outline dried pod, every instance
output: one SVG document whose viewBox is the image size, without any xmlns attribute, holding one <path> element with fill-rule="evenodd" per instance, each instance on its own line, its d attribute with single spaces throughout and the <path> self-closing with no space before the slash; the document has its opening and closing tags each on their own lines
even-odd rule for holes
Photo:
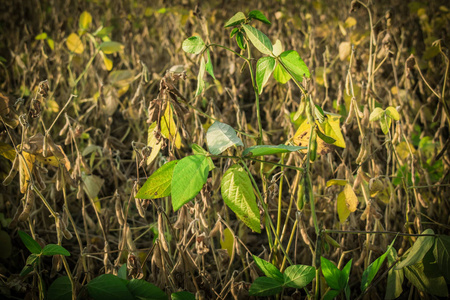
<svg viewBox="0 0 450 300">
<path fill-rule="evenodd" d="M 28 189 L 26 200 L 23 211 L 22 212 L 18 218 L 19 221 L 23 222 L 27 220 L 34 205 L 35 200 L 35 196 L 34 192 L 30 189 Z"/>
<path fill-rule="evenodd" d="M 355 115 L 354 103 L 353 98 L 350 102 L 350 105 L 348 115 L 345 121 L 345 124 L 350 124 L 353 119 Z"/>
<path fill-rule="evenodd" d="M 158 238 L 162 247 L 163 247 L 164 251 L 168 252 L 168 245 L 166 239 L 165 239 L 163 223 L 162 217 L 162 213 L 159 213 L 158 216 Z"/>
<path fill-rule="evenodd" d="M 301 214 L 299 213 L 296 214 L 298 220 L 299 220 L 298 224 L 299 224 L 301 236 L 306 245 L 310 245 L 311 243 L 310 239 L 307 233 L 307 230 L 303 221 L 301 218 Z"/>
<path fill-rule="evenodd" d="M 50 277 L 53 278 L 62 268 L 62 260 L 61 255 L 60 255 L 56 254 L 58 255 L 53 255 L 52 260 L 52 265 Z"/>
<path fill-rule="evenodd" d="M 139 257 L 135 255 L 133 254 L 135 253 L 130 253 L 128 254 L 127 263 L 127 268 L 131 277 L 135 279 L 142 279 L 144 275 L 140 264 Z"/>
<path fill-rule="evenodd" d="M 125 220 L 123 210 L 121 201 L 120 196 L 117 190 L 116 190 L 114 195 L 112 199 L 115 201 L 115 211 L 118 222 L 122 227 L 125 223 Z"/>
<path fill-rule="evenodd" d="M 140 216 L 143 218 L 145 218 L 145 211 L 142 204 L 142 199 L 136 198 L 135 197 L 135 201 L 136 207 Z"/>
<path fill-rule="evenodd" d="M 43 168 L 37 165 L 35 165 L 32 171 L 32 173 L 34 176 L 34 182 L 37 188 L 41 191 L 45 189 L 46 187 L 46 185 L 42 177 L 41 172 L 41 171 Z"/>
<path fill-rule="evenodd" d="M 5 179 L 4 178 L 3 185 L 5 185 L 6 186 L 10 184 L 16 175 L 19 170 L 19 155 L 16 155 L 9 173 Z"/>
</svg>

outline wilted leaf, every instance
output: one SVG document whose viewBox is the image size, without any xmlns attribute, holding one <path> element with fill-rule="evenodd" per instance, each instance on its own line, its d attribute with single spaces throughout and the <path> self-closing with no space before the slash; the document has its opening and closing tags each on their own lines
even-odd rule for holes
<svg viewBox="0 0 450 300">
<path fill-rule="evenodd" d="M 346 184 L 343 191 L 338 195 L 337 204 L 337 209 L 339 217 L 340 222 L 343 223 L 347 219 L 350 214 L 350 213 L 355 211 L 359 202 L 350 184 Z"/>
<path fill-rule="evenodd" d="M 164 115 L 161 119 L 160 126 L 161 124 L 161 133 L 163 136 L 171 141 L 174 141 L 176 149 L 180 149 L 181 147 L 181 137 L 177 127 L 174 120 L 174 116 L 173 109 L 170 103 L 168 103 L 165 110 Z"/>
<path fill-rule="evenodd" d="M 89 12 L 85 11 L 80 15 L 79 20 L 79 26 L 82 30 L 83 29 L 87 30 L 90 26 L 92 22 L 92 16 Z"/>
<path fill-rule="evenodd" d="M 100 50 L 101 50 L 106 54 L 112 54 L 118 52 L 123 51 L 124 47 L 122 44 L 114 41 L 107 41 L 109 42 L 104 42 L 100 44 Z"/>
<path fill-rule="evenodd" d="M 204 79 L 203 79 L 206 68 L 205 62 L 203 57 L 201 57 L 201 60 L 199 72 L 197 78 L 197 87 L 195 95 L 196 97 L 202 93 L 205 87 L 205 84 Z"/>
<path fill-rule="evenodd" d="M 380 119 L 381 119 L 382 115 L 384 114 L 384 110 L 380 109 L 382 108 L 376 107 L 372 112 L 369 117 L 369 119 L 372 123 L 372 121 L 376 121 Z"/>
<path fill-rule="evenodd" d="M 159 153 L 161 148 L 161 142 L 159 142 L 155 135 L 157 128 L 157 124 L 158 123 L 154 122 L 149 126 L 148 131 L 148 133 L 147 146 L 151 148 L 151 153 L 149 157 L 147 159 L 147 165 L 151 164 L 156 157 Z"/>
<path fill-rule="evenodd" d="M 351 50 L 351 46 L 350 42 L 341 42 L 339 46 L 339 57 L 341 61 L 342 61 L 346 60 L 349 55 L 350 57 Z"/>
<path fill-rule="evenodd" d="M 393 119 L 397 121 L 400 120 L 400 116 L 398 112 L 395 108 L 390 106 L 386 110 L 386 114 Z"/>
<path fill-rule="evenodd" d="M 230 230 L 227 228 L 226 227 L 224 231 L 223 232 L 224 238 L 222 241 L 222 237 L 220 240 L 221 248 L 227 250 L 229 257 L 233 257 L 232 256 L 234 249 L 234 237 Z"/>
<path fill-rule="evenodd" d="M 207 52 L 207 62 L 205 66 L 205 70 L 215 79 L 216 79 L 214 75 L 213 67 L 212 63 L 209 49 L 205 52 Z"/>
</svg>

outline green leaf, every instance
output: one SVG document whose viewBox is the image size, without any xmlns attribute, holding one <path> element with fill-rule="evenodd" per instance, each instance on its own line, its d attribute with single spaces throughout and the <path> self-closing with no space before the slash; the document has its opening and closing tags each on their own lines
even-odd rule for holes
<svg viewBox="0 0 450 300">
<path fill-rule="evenodd" d="M 244 146 L 241 140 L 237 136 L 235 131 L 232 127 L 227 124 L 216 121 L 209 127 L 207 132 L 206 137 L 208 148 L 210 153 L 214 155 L 220 155 L 224 151 L 230 147 L 234 145 L 240 146 Z"/>
<path fill-rule="evenodd" d="M 284 69 L 280 64 L 277 64 L 274 71 L 273 75 L 276 80 L 280 83 L 283 84 L 287 83 L 291 78 L 291 77 Z"/>
<path fill-rule="evenodd" d="M 336 298 L 340 293 L 340 291 L 334 290 L 329 290 L 326 294 L 323 299 L 326 300 L 332 300 Z"/>
<path fill-rule="evenodd" d="M 310 283 L 314 279 L 315 275 L 315 268 L 311 266 L 299 265 L 292 265 L 287 268 L 284 273 L 284 286 L 300 289 L 304 287 Z"/>
<path fill-rule="evenodd" d="M 236 35 L 236 41 L 239 47 L 243 50 L 245 50 L 247 46 L 245 42 L 243 33 L 239 31 Z"/>
<path fill-rule="evenodd" d="M 248 16 L 253 19 L 259 20 L 260 21 L 266 24 L 271 25 L 271 23 L 264 15 L 263 13 L 258 10 L 254 10 L 250 12 Z"/>
<path fill-rule="evenodd" d="M 198 54 L 204 49 L 205 45 L 205 44 L 201 37 L 197 36 L 192 36 L 183 41 L 182 48 L 185 52 L 193 54 Z"/>
<path fill-rule="evenodd" d="M 424 257 L 422 262 L 417 263 L 413 265 L 408 266 L 403 269 L 405 275 L 408 279 L 414 286 L 420 290 L 437 296 L 444 297 L 448 297 L 448 291 L 447 284 L 444 278 L 441 274 L 437 265 L 434 261 L 434 258 L 430 250 Z"/>
<path fill-rule="evenodd" d="M 323 123 L 325 120 L 325 115 L 323 110 L 319 105 L 315 105 L 314 113 L 315 113 L 316 118 L 319 123 Z"/>
<path fill-rule="evenodd" d="M 372 112 L 369 117 L 369 121 L 376 121 L 380 119 L 381 119 L 382 115 L 384 114 L 384 110 L 378 107 L 376 107 Z"/>
<path fill-rule="evenodd" d="M 0 230 L 0 246 L 1 244 L 0 251 L 0 257 L 1 259 L 5 259 L 9 258 L 12 253 L 13 247 L 12 248 L 12 243 L 10 235 L 5 231 L 4 230 Z M 4 218 L 3 213 L 0 213 L 2 221 L 0 227 L 4 226 L 8 226 L 5 219 Z"/>
<path fill-rule="evenodd" d="M 124 47 L 121 43 L 113 41 L 107 41 L 109 42 L 104 42 L 100 44 L 100 50 L 104 52 L 102 53 L 108 54 L 112 54 L 114 53 L 123 51 Z"/>
<path fill-rule="evenodd" d="M 278 38 L 275 43 L 274 45 L 273 43 L 273 53 L 275 57 L 279 56 L 283 51 L 283 45 L 282 45 L 280 40 Z"/>
<path fill-rule="evenodd" d="M 213 66 L 211 60 L 210 53 L 209 49 L 205 52 L 207 52 L 207 62 L 205 66 L 206 71 L 215 79 L 216 79 L 214 75 Z"/>
<path fill-rule="evenodd" d="M 85 11 L 80 15 L 79 20 L 79 26 L 82 30 L 83 29 L 87 30 L 90 26 L 92 22 L 92 17 L 90 13 L 86 11 Z"/>
<path fill-rule="evenodd" d="M 385 299 L 394 299 L 400 296 L 403 291 L 402 287 L 404 278 L 404 274 L 403 269 L 399 270 L 395 270 L 395 268 L 391 268 L 388 273 L 386 289 Z M 397 258 L 397 253 L 395 248 L 391 248 L 391 251 L 389 251 L 387 256 L 388 262 L 391 265 L 395 263 Z"/>
<path fill-rule="evenodd" d="M 193 143 L 191 146 L 194 155 L 196 154 L 208 156 L 210 153 L 201 147 L 197 144 Z M 215 166 L 211 158 L 212 157 L 208 157 L 209 171 L 215 169 Z"/>
<path fill-rule="evenodd" d="M 205 68 L 206 70 L 205 62 L 203 57 L 201 57 L 201 60 L 199 72 L 197 78 L 197 87 L 196 91 L 195 96 L 196 97 L 202 93 L 205 87 L 205 83 L 203 79 L 204 78 Z"/>
<path fill-rule="evenodd" d="M 191 293 L 185 291 L 181 291 L 181 292 L 172 293 L 171 295 L 171 299 L 174 300 L 195 300 L 195 295 Z"/>
<path fill-rule="evenodd" d="M 297 81 L 301 82 L 305 75 L 308 79 L 310 77 L 310 73 L 308 68 L 297 52 L 293 50 L 289 50 L 282 53 L 281 53 L 279 57 L 284 65 L 294 77 Z"/>
<path fill-rule="evenodd" d="M 255 279 L 255 280 L 250 287 L 249 291 L 249 295 L 254 296 L 269 296 L 279 294 L 282 290 L 282 283 L 281 283 L 274 279 L 267 277 L 262 276 L 264 277 L 259 277 Z"/>
<path fill-rule="evenodd" d="M 409 252 L 407 258 L 399 263 L 395 269 L 398 270 L 408 266 L 413 265 L 421 261 L 427 252 L 430 250 L 434 243 L 435 238 L 432 236 L 420 236 L 415 242 L 408 252 Z M 421 233 L 424 234 L 434 234 L 434 231 L 431 229 L 427 229 Z"/>
<path fill-rule="evenodd" d="M 138 299 L 155 300 L 164 300 L 168 299 L 167 295 L 158 287 L 142 279 L 131 279 L 126 286 L 133 296 Z"/>
<path fill-rule="evenodd" d="M 223 176 L 221 184 L 221 193 L 225 203 L 236 215 L 240 219 L 250 228 L 254 231 L 259 233 L 261 232 L 260 223 L 260 218 L 259 209 L 256 200 L 251 181 L 243 167 L 238 164 L 234 164 L 227 170 Z"/>
<path fill-rule="evenodd" d="M 178 160 L 174 160 L 165 164 L 155 171 L 147 180 L 144 184 L 138 191 L 135 198 L 144 199 L 155 199 L 169 196 L 171 193 L 171 185 L 173 172 Z"/>
<path fill-rule="evenodd" d="M 386 110 L 386 114 L 393 119 L 397 121 L 400 120 L 400 116 L 398 112 L 395 108 L 390 106 Z"/>
<path fill-rule="evenodd" d="M 192 199 L 199 193 L 206 181 L 208 176 L 209 168 L 207 157 L 203 155 L 193 155 L 182 158 L 175 167 L 173 173 L 171 186 L 172 192 L 172 204 L 174 211 L 176 211 Z"/>
<path fill-rule="evenodd" d="M 90 296 L 96 300 L 134 300 L 133 296 L 127 288 L 125 282 L 121 279 L 111 274 L 104 274 L 97 277 L 92 280 L 86 285 Z"/>
<path fill-rule="evenodd" d="M 109 82 L 113 85 L 118 88 L 121 88 L 126 86 L 132 83 L 134 79 L 134 72 L 130 70 L 118 70 L 110 73 L 108 77 Z"/>
<path fill-rule="evenodd" d="M 231 32 L 230 34 L 230 38 L 233 38 L 236 34 L 237 33 L 239 32 L 239 28 L 234 28 Z"/>
<path fill-rule="evenodd" d="M 442 274 L 449 283 L 450 281 L 450 236 L 441 235 L 436 238 L 435 246 L 433 250 L 433 253 L 436 260 L 438 266 Z"/>
<path fill-rule="evenodd" d="M 298 151 L 303 149 L 307 149 L 307 147 L 297 146 L 290 146 L 281 144 L 279 145 L 260 145 L 254 146 L 247 148 L 243 151 L 242 156 L 250 156 L 254 157 L 282 153 Z"/>
<path fill-rule="evenodd" d="M 35 40 L 43 40 L 47 39 L 47 34 L 48 33 L 44 32 L 40 34 L 38 34 L 35 38 Z"/>
<path fill-rule="evenodd" d="M 53 255 L 58 255 L 70 256 L 70 253 L 63 247 L 59 245 L 55 244 L 47 244 L 42 250 L 42 255 L 52 256 Z"/>
<path fill-rule="evenodd" d="M 70 280 L 67 276 L 62 276 L 53 281 L 53 282 L 50 286 L 47 293 L 47 299 L 50 300 L 71 300 L 72 298 L 72 286 Z"/>
<path fill-rule="evenodd" d="M 263 57 L 258 60 L 256 68 L 256 81 L 259 95 L 263 92 L 263 88 L 266 84 L 275 68 L 276 64 L 275 58 L 268 56 L 267 57 Z"/>
<path fill-rule="evenodd" d="M 363 291 L 367 289 L 367 288 L 375 277 L 377 273 L 382 265 L 386 257 L 391 250 L 395 239 L 394 239 L 384 254 L 379 257 L 366 268 L 363 273 L 362 277 L 361 286 L 361 290 Z"/>
<path fill-rule="evenodd" d="M 54 40 L 50 38 L 46 38 L 48 39 L 46 41 L 48 45 L 51 49 L 52 50 L 54 50 Z"/>
<path fill-rule="evenodd" d="M 285 282 L 284 281 L 284 278 L 282 273 L 272 264 L 254 255 L 253 254 L 253 258 L 256 264 L 263 273 L 268 277 L 276 280 L 281 283 Z"/>
<path fill-rule="evenodd" d="M 383 133 L 386 134 L 390 131 L 389 130 L 391 122 L 391 118 L 386 115 L 386 113 L 384 113 L 381 118 L 380 121 L 380 126 L 382 130 Z"/>
<path fill-rule="evenodd" d="M 22 277 L 33 271 L 34 267 L 39 263 L 39 254 L 35 254 L 33 253 L 29 255 L 26 261 L 26 264 L 20 273 L 20 277 L 21 275 Z"/>
<path fill-rule="evenodd" d="M 33 238 L 23 231 L 19 230 L 18 233 L 22 241 L 31 253 L 36 254 L 40 254 L 42 250 L 42 248 Z"/>
<path fill-rule="evenodd" d="M 272 53 L 273 47 L 271 42 L 269 38 L 263 33 L 257 29 L 249 25 L 244 24 L 243 27 L 247 36 L 255 48 L 256 48 L 262 53 L 267 55 L 271 55 Z"/>
<path fill-rule="evenodd" d="M 340 286 L 346 288 L 344 287 L 348 287 L 348 283 L 351 269 L 352 263 L 352 259 L 350 259 L 350 260 L 344 267 L 341 272 L 341 275 L 339 281 Z"/>
<path fill-rule="evenodd" d="M 118 275 L 117 276 L 122 279 L 125 280 L 127 280 L 127 264 L 125 263 L 119 268 L 118 273 Z"/>
<path fill-rule="evenodd" d="M 327 259 L 323 257 L 321 257 L 321 266 L 322 272 L 329 287 L 336 290 L 341 290 L 345 287 L 340 286 L 340 280 L 341 272 L 332 262 Z"/>
<path fill-rule="evenodd" d="M 225 24 L 224 28 L 234 26 L 240 24 L 246 20 L 244 13 L 240 12 L 237 13 L 225 23 Z"/>
</svg>

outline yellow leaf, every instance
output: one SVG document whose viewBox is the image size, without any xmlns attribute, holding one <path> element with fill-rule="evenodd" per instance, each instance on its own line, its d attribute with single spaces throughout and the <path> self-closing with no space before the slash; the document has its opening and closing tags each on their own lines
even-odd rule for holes
<svg viewBox="0 0 450 300">
<path fill-rule="evenodd" d="M 12 162 L 15 159 L 16 153 L 13 147 L 10 145 L 6 143 L 0 142 L 0 155 L 3 156 Z"/>
<path fill-rule="evenodd" d="M 102 53 L 102 55 L 103 61 L 107 70 L 110 71 L 112 69 L 113 65 L 112 59 L 111 61 L 107 56 Z"/>
<path fill-rule="evenodd" d="M 27 190 L 30 179 L 30 173 L 32 172 L 34 165 L 35 159 L 35 155 L 22 151 L 23 157 L 21 156 L 19 160 L 19 165 L 20 185 L 20 189 L 21 193 L 25 193 Z"/>
<path fill-rule="evenodd" d="M 58 113 L 60 110 L 60 108 L 58 104 L 55 100 L 51 99 L 50 99 L 46 101 L 45 105 L 48 109 L 49 110 L 54 113 Z"/>
<path fill-rule="evenodd" d="M 301 124 L 294 135 L 292 139 L 294 144 L 301 146 L 307 147 L 309 143 L 310 132 L 311 126 L 308 122 L 306 118 Z M 329 144 L 325 143 L 322 139 L 318 138 L 317 139 L 317 154 L 322 155 L 329 153 L 332 149 Z M 304 153 L 308 152 L 305 148 L 304 150 L 300 150 Z"/>
<path fill-rule="evenodd" d="M 342 42 L 339 46 L 339 57 L 341 61 L 347 60 L 346 59 L 349 55 L 350 57 L 351 49 L 351 44 L 348 42 Z"/>
<path fill-rule="evenodd" d="M 73 33 L 71 33 L 67 39 L 66 42 L 67 48 L 68 46 L 69 51 L 79 54 L 83 53 L 84 49 L 84 46 L 81 40 L 78 35 L 79 34 Z"/>
<path fill-rule="evenodd" d="M 98 199 L 98 193 L 99 193 L 104 182 L 104 180 L 98 176 L 94 175 L 88 175 L 82 174 L 83 188 L 89 198 L 93 200 Z"/>
<path fill-rule="evenodd" d="M 174 120 L 173 115 L 173 110 L 170 104 L 168 104 L 165 111 L 164 115 L 161 119 L 161 134 L 166 138 L 170 140 L 175 142 L 175 147 L 178 149 L 182 148 L 181 147 L 181 138 Z"/>
<path fill-rule="evenodd" d="M 85 11 L 80 15 L 79 22 L 79 27 L 83 29 L 88 29 L 92 22 L 92 17 L 90 13 L 86 11 Z"/>
<path fill-rule="evenodd" d="M 350 184 L 346 184 L 343 191 L 338 195 L 337 204 L 337 209 L 340 222 L 343 223 L 347 219 L 350 214 L 350 213 L 355 211 L 359 202 L 357 197 L 353 190 L 351 185 Z"/>
<path fill-rule="evenodd" d="M 351 17 L 349 17 L 345 20 L 344 27 L 347 28 L 352 27 L 356 25 L 357 22 L 355 18 Z"/>
<path fill-rule="evenodd" d="M 224 237 L 223 241 L 221 238 L 220 241 L 221 247 L 222 249 L 226 249 L 230 257 L 232 256 L 234 248 L 234 237 L 230 230 L 227 227 L 223 232 Z"/>
<path fill-rule="evenodd" d="M 408 142 L 402 141 L 396 146 L 396 150 L 399 156 L 402 160 L 405 160 L 410 154 L 410 153 L 409 149 L 410 147 L 412 152 L 414 155 L 416 151 L 414 147 L 410 144 L 409 144 L 409 148 L 407 143 Z"/>
<path fill-rule="evenodd" d="M 101 211 L 101 203 L 98 198 L 99 197 L 95 197 L 95 199 L 93 199 L 93 202 L 95 207 L 98 213 L 99 212 Z"/>
<path fill-rule="evenodd" d="M 340 122 L 340 117 L 335 116 L 331 116 L 329 115 L 326 122 L 322 124 L 325 124 L 323 129 L 324 129 L 325 136 L 326 135 L 336 140 L 333 144 L 339 147 L 344 148 L 346 147 L 345 141 L 341 131 Z"/>
<path fill-rule="evenodd" d="M 158 123 L 154 122 L 149 126 L 148 131 L 148 135 L 147 146 L 151 148 L 151 153 L 149 157 L 147 159 L 147 165 L 151 164 L 156 157 L 160 151 L 161 147 L 161 143 L 159 143 L 154 134 L 156 130 L 157 124 Z"/>
</svg>

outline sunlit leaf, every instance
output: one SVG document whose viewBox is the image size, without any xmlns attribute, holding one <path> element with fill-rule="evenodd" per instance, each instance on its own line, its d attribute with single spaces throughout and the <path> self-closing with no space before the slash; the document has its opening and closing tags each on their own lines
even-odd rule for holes
<svg viewBox="0 0 450 300">
<path fill-rule="evenodd" d="M 376 107 L 372 112 L 369 117 L 369 121 L 376 121 L 380 119 L 381 119 L 382 115 L 384 114 L 384 110 L 378 107 Z"/>
<path fill-rule="evenodd" d="M 287 268 L 284 273 L 284 286 L 301 289 L 310 283 L 314 279 L 315 275 L 315 268 L 311 266 L 299 265 L 292 265 Z"/>
<path fill-rule="evenodd" d="M 242 156 L 254 156 L 252 157 L 260 156 L 276 154 L 283 153 L 298 151 L 303 149 L 307 149 L 307 147 L 294 146 L 282 145 L 284 144 L 280 145 L 260 145 L 254 146 L 247 148 L 243 151 Z"/>
<path fill-rule="evenodd" d="M 214 75 L 213 67 L 210 55 L 210 53 L 209 49 L 206 51 L 207 55 L 207 62 L 205 66 L 205 70 L 215 79 L 216 79 Z"/>
<path fill-rule="evenodd" d="M 246 20 L 244 13 L 240 12 L 237 13 L 225 23 L 224 27 L 229 27 L 234 26 L 240 24 Z"/>
<path fill-rule="evenodd" d="M 33 170 L 36 157 L 35 155 L 22 151 L 23 157 L 21 155 L 19 158 L 19 167 L 20 185 L 20 189 L 21 193 L 25 193 L 27 191 L 30 180 L 30 175 Z"/>
<path fill-rule="evenodd" d="M 235 164 L 228 169 L 223 176 L 221 184 L 221 193 L 225 203 L 236 215 L 240 219 L 250 228 L 254 231 L 259 233 L 261 232 L 260 223 L 260 216 L 258 207 L 252 185 L 247 173 L 242 166 Z"/>
<path fill-rule="evenodd" d="M 276 80 L 280 83 L 282 84 L 286 84 L 291 78 L 291 77 L 284 69 L 280 64 L 277 64 L 274 71 L 273 75 Z"/>
<path fill-rule="evenodd" d="M 273 53 L 275 57 L 279 56 L 283 51 L 283 47 L 281 42 L 278 38 L 273 46 Z"/>
<path fill-rule="evenodd" d="M 199 193 L 206 181 L 208 176 L 209 168 L 207 157 L 203 155 L 193 155 L 182 158 L 175 167 L 173 173 L 171 186 L 172 204 L 174 211 L 176 211 L 192 199 Z"/>
<path fill-rule="evenodd" d="M 330 137 L 336 141 L 332 144 L 339 147 L 344 148 L 346 147 L 345 140 L 342 134 L 340 123 L 340 117 L 337 117 L 328 115 L 325 122 L 321 124 L 325 135 Z"/>
<path fill-rule="evenodd" d="M 112 54 L 118 52 L 123 51 L 124 47 L 122 44 L 114 41 L 107 41 L 109 42 L 104 42 L 100 44 L 100 50 L 104 52 L 106 54 Z"/>
<path fill-rule="evenodd" d="M 158 123 L 154 122 L 149 126 L 148 131 L 148 133 L 147 146 L 151 148 L 151 153 L 149 157 L 147 159 L 147 165 L 151 164 L 157 156 L 159 154 L 161 147 L 162 143 L 158 141 L 158 140 L 155 135 L 157 130 L 157 124 Z"/>
<path fill-rule="evenodd" d="M 250 12 L 249 13 L 249 18 L 255 19 L 260 21 L 266 24 L 271 25 L 271 22 L 267 19 L 263 13 L 258 10 L 254 10 Z"/>
<path fill-rule="evenodd" d="M 289 50 L 282 53 L 281 53 L 279 57 L 280 57 L 281 61 L 283 64 L 287 69 L 294 77 L 297 81 L 301 82 L 304 75 L 308 78 L 310 77 L 310 73 L 308 68 L 297 52 L 293 50 Z"/>
<path fill-rule="evenodd" d="M 105 67 L 108 71 L 112 70 L 113 66 L 113 64 L 112 60 L 109 59 L 106 55 L 102 53 L 102 58 L 105 65 Z"/>
<path fill-rule="evenodd" d="M 44 33 L 38 34 L 35 38 L 35 40 L 43 40 L 47 39 L 47 33 L 43 32 Z"/>
<path fill-rule="evenodd" d="M 204 79 L 203 79 L 206 68 L 204 59 L 202 56 L 201 60 L 199 72 L 197 78 L 197 87 L 195 95 L 196 96 L 200 95 L 203 91 L 205 87 L 205 84 Z"/>
<path fill-rule="evenodd" d="M 393 119 L 397 121 L 400 120 L 400 115 L 396 109 L 393 107 L 391 106 L 386 109 L 386 114 Z"/>
<path fill-rule="evenodd" d="M 243 146 L 242 141 L 237 136 L 235 131 L 232 127 L 227 124 L 216 121 L 209 127 L 206 136 L 208 148 L 211 154 L 218 155 L 220 154 L 228 148 L 234 145 L 239 146 Z"/>
<path fill-rule="evenodd" d="M 168 103 L 165 110 L 164 115 L 165 116 L 162 116 L 160 124 L 161 128 L 161 133 L 163 136 L 171 141 L 174 141 L 176 149 L 180 149 L 181 147 L 181 137 L 178 129 L 175 123 L 173 109 L 170 103 Z"/>
<path fill-rule="evenodd" d="M 332 179 L 328 181 L 327 180 L 326 187 L 329 187 L 333 185 L 346 186 L 348 184 L 348 180 L 338 179 Z"/>
<path fill-rule="evenodd" d="M 421 261 L 425 255 L 431 248 L 434 244 L 436 238 L 432 236 L 420 236 L 409 250 L 407 257 L 397 265 L 396 270 L 402 269 L 403 268 L 417 263 Z M 427 229 L 421 233 L 424 234 L 434 234 L 434 231 L 431 229 Z"/>
<path fill-rule="evenodd" d="M 245 31 L 247 36 L 255 48 L 256 48 L 262 53 L 267 55 L 271 55 L 272 53 L 273 47 L 271 42 L 269 38 L 263 33 L 254 27 L 244 24 L 243 27 Z"/>
<path fill-rule="evenodd" d="M 69 50 L 70 51 L 79 54 L 83 53 L 84 49 L 84 46 L 79 36 L 75 33 L 71 33 L 67 39 L 66 42 L 67 47 Z"/>
<path fill-rule="evenodd" d="M 183 41 L 182 48 L 185 52 L 193 54 L 198 54 L 204 49 L 205 45 L 205 44 L 201 37 L 197 36 L 192 36 Z"/>
<path fill-rule="evenodd" d="M 268 277 L 276 280 L 282 283 L 284 282 L 284 278 L 282 273 L 272 264 L 254 255 L 253 254 L 253 258 L 256 264 L 261 271 Z"/>
<path fill-rule="evenodd" d="M 90 26 L 92 22 L 92 16 L 89 12 L 85 11 L 80 15 L 79 20 L 79 26 L 82 30 L 83 29 L 87 30 Z"/>
<path fill-rule="evenodd" d="M 227 250 L 229 256 L 232 257 L 232 256 L 234 249 L 234 237 L 230 230 L 227 228 L 225 228 L 225 230 L 223 232 L 224 239 L 220 238 L 220 240 L 221 248 Z"/>
<path fill-rule="evenodd" d="M 258 60 L 256 68 L 256 81 L 259 95 L 260 94 L 261 94 L 263 90 L 263 89 L 270 77 L 275 67 L 276 63 L 275 59 L 273 57 L 267 56 L 268 57 L 263 57 Z"/>
<path fill-rule="evenodd" d="M 337 204 L 337 209 L 340 222 L 343 223 L 347 219 L 350 214 L 350 213 L 355 211 L 359 202 L 350 184 L 346 184 L 343 191 L 338 195 Z"/>
<path fill-rule="evenodd" d="M 135 197 L 141 199 L 155 199 L 165 197 L 170 195 L 171 191 L 171 186 L 173 171 L 178 161 L 179 160 L 174 160 L 167 163 L 162 166 L 151 175 L 144 184 L 138 191 Z"/>
</svg>

